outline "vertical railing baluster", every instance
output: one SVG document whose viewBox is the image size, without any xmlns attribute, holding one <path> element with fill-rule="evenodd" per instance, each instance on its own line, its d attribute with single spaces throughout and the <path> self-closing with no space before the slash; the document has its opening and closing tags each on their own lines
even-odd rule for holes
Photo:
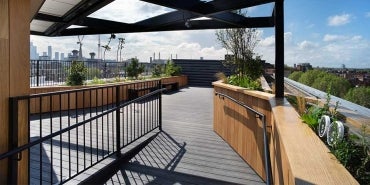
<svg viewBox="0 0 370 185">
<path fill-rule="evenodd" d="M 159 97 L 159 108 L 158 112 L 159 116 L 159 130 L 162 131 L 162 92 L 161 91 L 158 95 Z M 161 89 L 161 80 L 159 80 L 158 83 L 158 89 Z"/>
<path fill-rule="evenodd" d="M 86 135 L 86 130 L 84 129 L 86 129 L 85 125 L 87 124 L 83 124 L 83 151 L 84 155 L 83 153 L 84 163 L 83 162 L 84 166 L 84 170 L 86 167 L 86 137 L 85 133 Z M 83 103 L 82 107 L 83 121 L 87 120 L 86 119 L 85 114 L 85 90 L 83 90 L 82 93 L 82 100 L 83 98 L 82 103 Z"/>
<path fill-rule="evenodd" d="M 70 134 L 70 130 L 68 130 L 68 162 L 69 178 L 71 177 L 71 147 Z M 71 111 L 70 98 L 70 92 L 68 92 L 67 97 L 68 101 L 67 105 L 68 103 L 68 127 L 70 127 L 71 122 L 70 118 L 71 116 L 70 109 Z"/>
<path fill-rule="evenodd" d="M 121 138 L 120 133 L 120 126 L 121 122 L 120 113 L 120 109 L 118 108 L 120 105 L 120 86 L 116 86 L 116 117 L 116 152 L 115 150 L 117 157 L 119 157 L 121 156 L 120 145 L 121 147 L 120 138 Z"/>
<path fill-rule="evenodd" d="M 42 138 L 42 123 L 43 125 L 42 120 L 42 96 L 40 96 L 39 107 L 40 108 L 39 119 L 40 126 L 39 127 L 40 131 L 39 132 L 40 138 Z M 40 175 L 39 173 L 40 185 L 42 182 L 42 168 L 43 170 L 42 165 L 42 143 L 40 143 L 39 146 L 39 151 L 40 157 L 39 155 L 40 167 Z"/>
<path fill-rule="evenodd" d="M 39 64 L 40 61 L 38 59 L 36 62 L 36 85 L 38 88 L 39 84 L 39 77 L 40 75 L 39 70 L 40 72 L 39 67 L 40 67 Z"/>
<path fill-rule="evenodd" d="M 60 164 L 59 162 L 60 168 L 60 181 L 63 182 L 63 174 L 62 169 L 63 171 L 62 162 L 62 140 L 63 138 L 61 133 L 59 139 L 60 139 L 59 143 L 60 147 L 59 145 L 60 151 L 59 150 L 60 154 Z M 61 131 L 62 127 L 62 94 L 59 94 L 59 128 Z"/>
</svg>

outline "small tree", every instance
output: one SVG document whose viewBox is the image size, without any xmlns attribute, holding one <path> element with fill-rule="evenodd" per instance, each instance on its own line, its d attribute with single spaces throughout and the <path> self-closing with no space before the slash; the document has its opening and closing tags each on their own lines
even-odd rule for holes
<svg viewBox="0 0 370 185">
<path fill-rule="evenodd" d="M 181 68 L 182 67 L 178 66 L 170 60 L 168 60 L 166 65 L 165 68 L 165 72 L 166 76 L 175 76 L 180 74 L 181 72 Z"/>
<path fill-rule="evenodd" d="M 163 71 L 162 66 L 159 64 L 155 64 L 152 71 L 152 77 L 160 77 Z"/>
<path fill-rule="evenodd" d="M 250 74 L 251 71 L 254 71 L 255 68 L 261 68 L 258 66 L 263 65 L 258 62 L 261 62 L 260 58 L 253 59 L 254 52 L 253 51 L 259 41 L 257 38 L 257 29 L 253 28 L 233 28 L 229 29 L 225 29 L 216 31 L 217 40 L 220 42 L 221 46 L 232 53 L 232 57 L 226 58 L 224 64 L 234 70 L 232 72 L 238 76 L 242 77 L 247 76 L 254 80 L 256 75 L 257 74 Z M 241 15 L 245 16 L 245 13 L 238 11 L 237 13 Z M 262 75 L 262 71 L 258 70 L 259 74 L 256 76 Z"/>
<path fill-rule="evenodd" d="M 133 78 L 138 79 L 138 76 L 142 73 L 144 72 L 144 65 L 140 64 L 139 63 L 138 59 L 134 58 L 133 59 L 132 57 L 131 62 L 127 67 L 127 73 L 128 77 L 132 77 Z"/>
<path fill-rule="evenodd" d="M 85 67 L 83 62 L 77 61 L 73 61 L 68 74 L 66 84 L 67 82 L 67 85 L 75 86 L 78 85 L 83 85 L 83 84 L 86 79 L 86 75 L 87 71 L 86 67 Z"/>
</svg>

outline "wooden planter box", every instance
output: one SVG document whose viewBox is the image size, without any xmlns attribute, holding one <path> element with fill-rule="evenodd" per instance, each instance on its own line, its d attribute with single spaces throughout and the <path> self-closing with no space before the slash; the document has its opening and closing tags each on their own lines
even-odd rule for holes
<svg viewBox="0 0 370 185">
<path fill-rule="evenodd" d="M 125 82 L 86 86 L 64 86 L 42 87 L 35 87 L 30 89 L 30 94 L 35 94 L 56 92 L 73 90 L 80 89 L 87 89 L 86 91 L 82 91 L 75 93 L 68 93 L 66 92 L 59 95 L 46 96 L 42 98 L 32 98 L 30 101 L 30 113 L 37 113 L 55 111 L 72 109 L 79 108 L 83 108 L 96 107 L 114 103 L 116 100 L 115 92 L 116 94 L 116 88 L 111 85 L 116 85 L 127 84 L 127 86 L 121 86 L 119 90 L 122 92 L 127 92 L 130 87 L 130 84 L 136 88 L 140 88 L 140 86 L 144 86 L 145 81 L 137 81 L 135 82 Z M 187 86 L 187 76 L 175 76 L 173 77 L 160 78 L 162 83 L 166 83 L 177 82 L 180 88 L 186 86 Z M 122 93 L 119 100 L 129 100 L 128 93 Z M 89 88 L 94 88 L 99 86 L 99 89 L 97 90 L 90 91 Z"/>
<path fill-rule="evenodd" d="M 247 105 L 266 115 L 267 125 L 271 127 L 268 128 L 270 155 L 273 180 L 274 184 L 347 184 L 359 184 L 346 169 L 340 164 L 321 140 L 307 125 L 302 123 L 298 114 L 285 98 L 275 98 L 274 95 L 262 92 L 247 90 L 244 88 L 225 84 L 220 81 L 213 83 L 215 92 L 223 93 L 243 102 Z M 264 169 L 263 146 L 263 135 L 262 123 L 256 118 L 254 114 L 248 112 L 240 106 L 226 99 L 214 95 L 214 131 L 222 137 L 264 180 L 266 176 Z"/>
</svg>

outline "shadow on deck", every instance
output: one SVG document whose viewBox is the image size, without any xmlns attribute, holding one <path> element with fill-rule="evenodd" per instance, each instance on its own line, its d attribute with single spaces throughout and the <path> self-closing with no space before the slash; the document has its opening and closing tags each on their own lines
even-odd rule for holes
<svg viewBox="0 0 370 185">
<path fill-rule="evenodd" d="M 90 180 L 95 178 L 100 180 L 104 179 L 105 184 L 265 184 L 262 180 L 228 144 L 213 131 L 213 88 L 199 88 L 191 87 L 170 95 L 163 95 L 163 131 L 154 136 L 150 142 L 130 158 L 129 162 L 122 162 L 107 176 L 101 177 L 101 171 L 90 176 Z"/>
</svg>

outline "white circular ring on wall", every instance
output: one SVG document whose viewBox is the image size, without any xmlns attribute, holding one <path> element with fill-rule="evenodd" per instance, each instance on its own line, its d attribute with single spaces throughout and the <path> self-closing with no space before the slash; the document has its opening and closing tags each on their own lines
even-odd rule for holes
<svg viewBox="0 0 370 185">
<path fill-rule="evenodd" d="M 321 137 L 321 138 L 326 136 L 329 129 L 330 123 L 331 125 L 330 117 L 326 115 L 322 115 L 320 119 L 319 118 L 318 133 L 319 137 Z"/>
<path fill-rule="evenodd" d="M 344 135 L 344 127 L 343 123 L 339 121 L 336 121 L 331 124 L 327 133 L 327 143 L 331 146 L 335 145 L 336 143 L 341 141 L 343 139 Z"/>
</svg>

